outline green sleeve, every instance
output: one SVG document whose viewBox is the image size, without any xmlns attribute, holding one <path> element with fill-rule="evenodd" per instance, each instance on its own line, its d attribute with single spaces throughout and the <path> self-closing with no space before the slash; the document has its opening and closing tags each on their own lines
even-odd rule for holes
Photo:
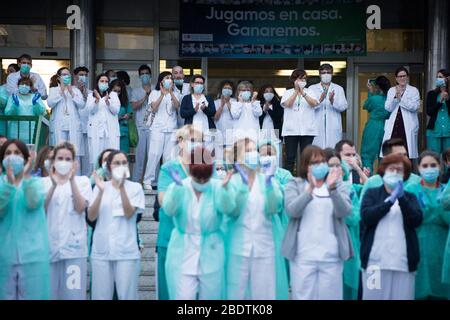
<svg viewBox="0 0 450 320">
<path fill-rule="evenodd" d="M 181 210 L 185 204 L 186 188 L 184 185 L 180 186 L 174 183 L 172 183 L 168 188 L 165 193 L 163 202 L 162 206 L 164 213 L 170 216 L 176 216 L 180 214 Z"/>
<path fill-rule="evenodd" d="M 5 110 L 5 115 L 17 115 L 18 113 L 18 106 L 15 105 L 13 101 L 12 97 L 11 95 L 8 99 L 7 104 Z"/>
</svg>

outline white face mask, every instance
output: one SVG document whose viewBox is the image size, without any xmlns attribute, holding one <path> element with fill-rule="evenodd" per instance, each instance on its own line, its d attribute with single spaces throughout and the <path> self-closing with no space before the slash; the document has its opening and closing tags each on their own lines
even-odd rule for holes
<svg viewBox="0 0 450 320">
<path fill-rule="evenodd" d="M 322 74 L 321 77 L 321 82 L 325 84 L 327 84 L 331 83 L 332 79 L 332 75 L 330 74 Z"/>
<path fill-rule="evenodd" d="M 57 173 L 63 176 L 65 176 L 69 174 L 73 166 L 73 163 L 70 161 L 55 161 L 55 162 L 54 166 Z"/>
<path fill-rule="evenodd" d="M 307 83 L 307 82 L 302 80 L 298 80 L 297 82 L 296 80 L 296 84 L 299 88 L 304 89 L 306 87 Z"/>
<path fill-rule="evenodd" d="M 127 180 L 130 176 L 130 174 L 128 166 L 119 166 L 112 169 L 112 178 L 118 182 L 119 182 L 125 177 Z"/>
<path fill-rule="evenodd" d="M 274 97 L 274 93 L 264 93 L 264 98 L 266 102 L 270 102 L 272 101 Z"/>
</svg>

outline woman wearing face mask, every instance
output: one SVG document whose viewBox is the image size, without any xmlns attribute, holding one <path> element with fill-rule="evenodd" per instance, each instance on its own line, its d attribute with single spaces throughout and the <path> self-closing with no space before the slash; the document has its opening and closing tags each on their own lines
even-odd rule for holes
<svg viewBox="0 0 450 320">
<path fill-rule="evenodd" d="M 214 117 L 215 122 L 217 129 L 217 134 L 221 136 L 215 140 L 215 155 L 216 159 L 223 159 L 223 149 L 229 146 L 232 146 L 233 140 L 233 132 L 235 121 L 231 114 L 231 103 L 237 100 L 233 97 L 234 89 L 234 82 L 227 80 L 222 81 L 219 87 L 219 91 L 215 103 L 216 113 Z"/>
<path fill-rule="evenodd" d="M 309 146 L 304 151 L 301 158 L 300 177 L 288 183 L 285 192 L 285 210 L 291 218 L 284 239 L 282 250 L 283 255 L 290 261 L 292 295 L 294 300 L 343 300 L 343 284 L 342 275 L 344 262 L 353 257 L 353 249 L 345 222 L 345 218 L 351 214 L 351 201 L 348 187 L 342 181 L 341 171 L 337 168 L 330 169 L 323 150 L 314 146 Z"/>
<path fill-rule="evenodd" d="M 225 281 L 225 255 L 224 238 L 221 228 L 223 216 L 232 212 L 236 207 L 234 191 L 227 186 L 232 175 L 231 171 L 223 181 L 212 178 L 213 172 L 212 158 L 210 153 L 205 147 L 196 147 L 191 153 L 191 163 L 189 167 L 189 177 L 181 181 L 178 174 L 173 172 L 172 175 L 175 182 L 171 184 L 165 193 L 164 200 L 162 207 L 167 215 L 173 217 L 175 227 L 170 239 L 167 251 L 166 271 L 170 300 L 222 300 L 226 298 Z"/>
<path fill-rule="evenodd" d="M 238 86 L 236 93 L 237 101 L 231 103 L 231 114 L 235 122 L 233 137 L 234 136 L 233 141 L 246 137 L 256 142 L 258 141 L 260 132 L 259 118 L 263 113 L 260 102 L 257 99 L 257 93 L 253 91 L 253 85 L 247 81 L 241 81 Z"/>
<path fill-rule="evenodd" d="M 103 150 L 111 148 L 112 149 L 118 150 L 120 146 L 120 131 L 118 119 L 118 115 L 120 110 L 120 101 L 116 92 L 111 91 L 109 87 L 109 78 L 104 74 L 100 74 L 96 80 L 96 86 L 93 92 L 88 95 L 86 104 L 87 112 L 89 112 L 88 131 L 88 138 L 90 162 L 92 169 L 99 155 Z"/>
<path fill-rule="evenodd" d="M 92 275 L 92 300 L 112 300 L 115 286 L 119 300 L 138 300 L 138 281 L 140 266 L 140 253 L 137 241 L 137 214 L 145 209 L 144 193 L 140 184 L 127 180 L 130 175 L 127 157 L 122 151 L 112 151 L 108 157 L 107 165 L 112 177 L 111 181 L 104 181 L 94 174 L 96 184 L 92 199 L 96 199 L 90 205 L 88 211 L 88 218 L 90 222 L 96 222 L 93 238 L 93 243 L 91 255 Z"/>
<path fill-rule="evenodd" d="M 436 82 L 436 88 L 427 94 L 426 103 L 426 110 L 427 114 L 430 118 L 427 128 L 427 145 L 429 149 L 439 154 L 450 147 L 450 99 L 449 95 L 450 85 L 450 72 L 444 69 L 438 71 Z"/>
<path fill-rule="evenodd" d="M 419 171 L 422 178 L 420 182 L 408 185 L 405 189 L 416 195 L 418 201 L 421 206 L 423 214 L 423 221 L 421 225 L 417 230 L 420 252 L 420 260 L 416 274 L 415 289 L 415 299 L 446 299 L 450 298 L 450 284 L 446 284 L 442 283 L 443 265 L 444 255 L 447 238 L 449 233 L 450 215 L 450 210 L 445 210 L 440 202 L 445 185 L 442 185 L 439 180 L 440 172 L 440 156 L 434 152 L 426 151 L 419 156 Z"/>
<path fill-rule="evenodd" d="M 148 151 L 148 159 L 145 171 L 144 180 L 144 189 L 149 190 L 156 186 L 157 170 L 162 157 L 164 163 L 171 158 L 175 144 L 173 136 L 177 128 L 177 111 L 180 107 L 179 98 L 180 100 L 180 94 L 174 91 L 174 84 L 171 72 L 162 72 L 158 77 L 158 82 L 155 88 L 151 93 L 148 100 L 148 119 L 146 123 L 150 130 L 150 141 L 149 145 L 151 146 Z"/>
<path fill-rule="evenodd" d="M 283 194 L 280 186 L 274 177 L 273 171 L 265 175 L 258 172 L 259 158 L 255 142 L 246 138 L 236 142 L 234 146 L 235 162 L 235 168 L 239 173 L 233 175 L 230 182 L 236 193 L 236 208 L 227 219 L 224 229 L 226 233 L 227 269 L 227 299 L 232 300 L 288 300 L 288 284 L 285 260 L 280 254 L 280 250 L 283 231 L 280 215 L 283 209 Z"/>
<path fill-rule="evenodd" d="M 385 156 L 378 171 L 384 182 L 383 186 L 367 190 L 362 199 L 361 206 L 361 261 L 363 272 L 362 280 L 364 300 L 414 300 L 415 273 L 420 259 L 419 245 L 416 230 L 422 223 L 422 212 L 419 203 L 414 194 L 404 191 L 403 187 L 411 172 L 411 162 L 403 156 L 396 154 Z"/>
<path fill-rule="evenodd" d="M 46 109 L 39 93 L 32 93 L 33 82 L 28 78 L 21 78 L 18 83 L 18 94 L 12 94 L 9 98 L 5 110 L 5 115 L 26 116 L 36 116 L 45 115 Z M 19 122 L 13 121 L 8 123 L 8 133 L 7 135 L 10 139 L 17 138 L 28 144 L 34 144 L 33 137 L 35 126 L 35 122 L 21 122 L 18 128 Z"/>
<path fill-rule="evenodd" d="M 128 95 L 126 87 L 124 82 L 120 80 L 116 80 L 111 83 L 112 92 L 116 92 L 119 98 L 121 104 L 119 113 L 118 118 L 119 116 L 120 134 L 120 150 L 128 154 L 130 151 L 129 141 L 128 120 L 132 118 L 133 114 L 133 110 L 131 104 L 128 99 Z"/>
<path fill-rule="evenodd" d="M 44 146 L 37 154 L 33 169 L 31 174 L 34 176 L 41 177 L 47 177 L 49 174 L 50 170 L 51 158 L 53 157 L 53 153 L 54 147 L 52 146 Z"/>
<path fill-rule="evenodd" d="M 75 147 L 78 152 L 77 156 L 84 156 L 84 150 L 81 146 L 82 132 L 79 111 L 85 107 L 85 101 L 82 93 L 76 86 L 72 86 L 72 75 L 69 69 L 64 67 L 57 70 L 58 82 L 58 87 L 50 88 L 48 99 L 48 104 L 52 111 L 50 122 L 51 144 L 55 145 L 65 141 L 71 142 Z"/>
<path fill-rule="evenodd" d="M 193 125 L 188 125 L 179 129 L 176 133 L 177 144 L 179 151 L 179 155 L 171 159 L 162 165 L 159 173 L 157 189 L 158 191 L 158 203 L 163 203 L 166 190 L 174 181 L 172 176 L 172 172 L 176 172 L 180 179 L 185 179 L 189 173 L 189 166 L 191 159 L 191 152 L 194 148 L 202 145 L 202 133 L 194 129 Z M 172 218 L 165 214 L 163 208 L 159 208 L 159 223 L 156 249 L 157 253 L 157 295 L 159 300 L 168 300 L 169 296 L 166 279 L 165 266 L 167 249 L 168 245 L 174 225 Z"/>
<path fill-rule="evenodd" d="M 87 228 L 85 210 L 88 206 L 92 195 L 92 191 L 88 177 L 76 177 L 77 163 L 75 159 L 75 147 L 66 141 L 55 147 L 49 176 L 43 179 L 44 187 L 47 193 L 45 204 L 47 215 L 47 223 L 49 232 L 51 271 L 51 300 L 86 300 L 88 244 L 87 237 Z M 73 286 L 67 285 L 75 274 L 81 280 Z"/>
<path fill-rule="evenodd" d="M 261 101 L 261 106 L 263 113 L 260 117 L 259 120 L 261 132 L 261 140 L 272 140 L 277 144 L 280 140 L 282 127 L 283 115 L 284 112 L 282 107 L 280 105 L 280 98 L 275 89 L 272 85 L 263 85 L 259 90 L 257 100 Z"/>
<path fill-rule="evenodd" d="M 387 99 L 385 105 L 385 109 L 392 114 L 385 124 L 385 132 L 383 142 L 390 139 L 399 138 L 407 142 L 408 157 L 411 159 L 418 159 L 418 133 L 419 129 L 418 112 L 421 103 L 420 100 L 420 94 L 417 88 L 409 85 L 409 71 L 404 67 L 399 67 L 395 73 L 397 85 L 388 91 Z"/>
<path fill-rule="evenodd" d="M 361 149 L 362 164 L 364 168 L 369 168 L 373 174 L 374 170 L 374 160 L 378 159 L 383 139 L 385 122 L 389 117 L 390 113 L 384 109 L 388 91 L 391 87 L 390 82 L 386 77 L 380 76 L 373 81 L 369 81 L 368 86 L 369 93 L 368 94 L 368 98 L 364 104 L 363 109 L 368 111 L 369 117 L 364 129 L 362 138 Z"/>
<path fill-rule="evenodd" d="M 301 69 L 293 70 L 290 80 L 294 85 L 294 88 L 285 92 L 281 101 L 281 105 L 284 110 L 284 117 L 282 135 L 286 145 L 286 163 L 285 168 L 293 173 L 296 160 L 299 144 L 300 146 L 300 152 L 313 143 L 314 137 L 318 135 L 318 129 L 316 121 L 316 113 L 315 109 L 318 105 L 318 100 L 313 91 L 306 89 L 307 81 L 307 75 L 305 71 Z"/>
<path fill-rule="evenodd" d="M 44 206 L 45 198 L 45 193 L 41 179 L 30 176 L 34 155 L 30 155 L 28 149 L 24 143 L 18 140 L 7 140 L 0 149 L 1 170 L 0 175 L 0 300 L 38 300 L 49 299 L 50 294 L 49 251 L 48 233 Z"/>
</svg>

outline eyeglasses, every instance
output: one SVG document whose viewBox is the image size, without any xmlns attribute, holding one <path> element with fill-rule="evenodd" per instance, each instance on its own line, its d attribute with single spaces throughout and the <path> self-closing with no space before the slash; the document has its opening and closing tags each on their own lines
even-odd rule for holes
<svg viewBox="0 0 450 320">
<path fill-rule="evenodd" d="M 407 75 L 398 75 L 397 78 L 406 78 L 409 76 Z"/>
</svg>

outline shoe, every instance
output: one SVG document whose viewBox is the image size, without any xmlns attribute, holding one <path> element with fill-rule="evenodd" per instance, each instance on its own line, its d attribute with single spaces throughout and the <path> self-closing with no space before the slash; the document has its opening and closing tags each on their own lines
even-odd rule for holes
<svg viewBox="0 0 450 320">
<path fill-rule="evenodd" d="M 144 184 L 143 187 L 144 190 L 153 190 L 152 185 L 148 184 Z"/>
</svg>

